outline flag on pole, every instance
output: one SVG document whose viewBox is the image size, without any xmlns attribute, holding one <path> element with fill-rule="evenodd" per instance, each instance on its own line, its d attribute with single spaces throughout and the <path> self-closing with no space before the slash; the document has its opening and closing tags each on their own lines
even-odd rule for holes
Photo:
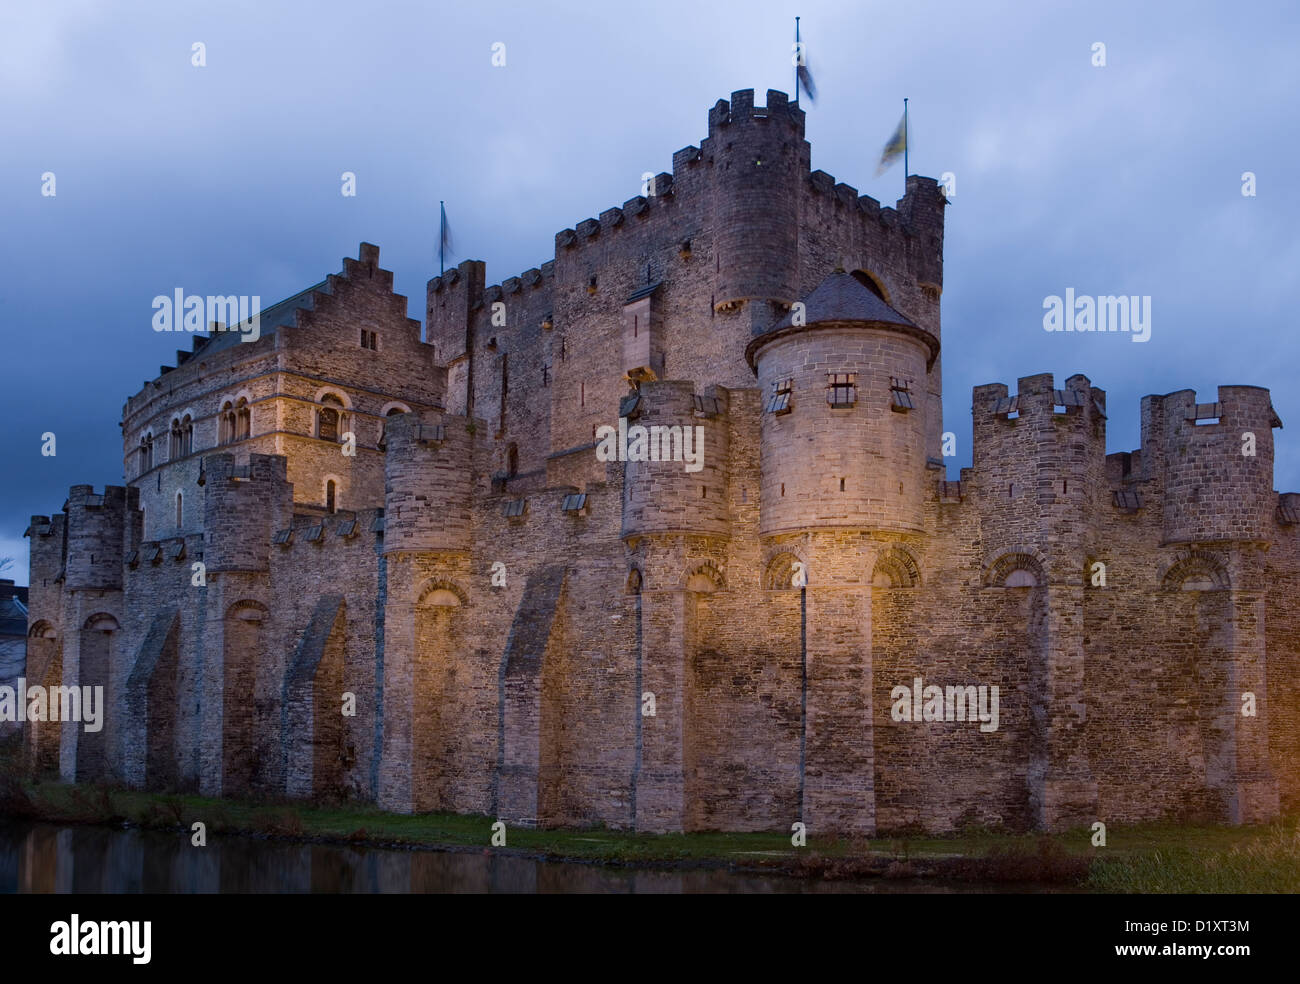
<svg viewBox="0 0 1300 984">
<path fill-rule="evenodd" d="M 876 173 L 877 178 L 893 165 L 899 157 L 905 155 L 908 149 L 907 142 L 906 110 L 894 133 L 885 146 Z"/>
<path fill-rule="evenodd" d="M 805 57 L 804 62 L 797 67 L 797 76 L 802 85 L 803 90 L 810 102 L 815 102 L 816 98 L 816 88 L 808 66 Z"/>
<path fill-rule="evenodd" d="M 799 17 L 796 17 L 796 30 L 794 63 L 796 68 L 795 91 L 795 101 L 799 103 L 801 84 L 810 102 L 815 102 L 816 96 L 816 88 L 808 66 L 806 53 L 800 38 Z"/>
<path fill-rule="evenodd" d="M 445 270 L 445 258 L 447 254 L 454 255 L 450 230 L 447 222 L 444 203 L 440 201 L 441 220 L 439 254 L 440 262 L 440 276 Z"/>
</svg>

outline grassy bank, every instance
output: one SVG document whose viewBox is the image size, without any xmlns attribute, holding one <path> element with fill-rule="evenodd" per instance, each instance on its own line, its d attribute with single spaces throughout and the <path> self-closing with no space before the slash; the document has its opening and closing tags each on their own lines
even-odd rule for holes
<svg viewBox="0 0 1300 984">
<path fill-rule="evenodd" d="M 1300 833 L 1294 820 L 1265 827 L 1193 827 L 1161 823 L 1108 829 L 1108 847 L 1092 848 L 1088 829 L 1049 835 L 973 830 L 950 836 L 864 839 L 809 839 L 807 847 L 793 848 L 787 833 L 651 835 L 597 828 L 576 830 L 508 829 L 506 846 L 493 851 L 552 860 L 650 867 L 711 867 L 819 878 L 932 878 L 995 883 L 1037 883 L 1107 892 L 1300 892 Z M 490 846 L 492 818 L 440 813 L 409 816 L 387 813 L 363 804 L 305 805 L 299 802 L 237 801 L 55 783 L 23 784 L 0 782 L 0 813 L 57 823 L 124 825 L 187 832 L 195 821 L 203 821 L 210 835 L 230 834 L 376 846 L 480 851 Z"/>
</svg>

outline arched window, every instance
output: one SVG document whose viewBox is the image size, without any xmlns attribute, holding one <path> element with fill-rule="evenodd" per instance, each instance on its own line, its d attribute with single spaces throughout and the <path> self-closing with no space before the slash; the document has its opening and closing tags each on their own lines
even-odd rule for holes
<svg viewBox="0 0 1300 984">
<path fill-rule="evenodd" d="M 333 479 L 326 482 L 326 508 L 329 513 L 336 513 L 336 483 Z"/>
<path fill-rule="evenodd" d="M 385 416 L 389 418 L 411 412 L 409 408 L 401 404 L 394 404 L 385 411 Z M 379 439 L 377 445 L 379 451 L 386 451 L 386 425 L 381 422 Z"/>
<path fill-rule="evenodd" d="M 142 475 L 151 468 L 151 449 L 148 436 L 141 436 L 138 452 L 138 474 Z"/>
<path fill-rule="evenodd" d="M 509 477 L 515 477 L 518 473 L 518 449 L 516 444 L 512 443 L 508 446 L 507 459 L 507 473 Z"/>
<path fill-rule="evenodd" d="M 339 442 L 340 427 L 343 405 L 339 399 L 331 394 L 327 394 L 321 398 L 322 407 L 318 411 L 317 437 L 323 440 Z"/>
<path fill-rule="evenodd" d="M 175 524 L 178 529 L 183 527 L 183 496 L 181 492 L 177 492 L 175 499 Z"/>
<path fill-rule="evenodd" d="M 235 411 L 236 421 L 235 426 L 236 440 L 244 440 L 249 438 L 251 433 L 251 411 L 246 398 L 239 398 Z"/>
<path fill-rule="evenodd" d="M 223 445 L 233 442 L 235 433 L 235 416 L 233 404 L 230 400 L 226 400 L 222 405 L 219 417 L 219 434 L 218 438 L 219 444 Z"/>
<path fill-rule="evenodd" d="M 187 456 L 193 453 L 193 422 L 191 416 L 187 414 L 181 421 L 181 456 Z"/>
<path fill-rule="evenodd" d="M 169 455 L 168 453 L 169 460 L 174 460 L 182 456 L 182 428 L 180 418 L 174 418 L 171 424 L 170 432 Z"/>
</svg>

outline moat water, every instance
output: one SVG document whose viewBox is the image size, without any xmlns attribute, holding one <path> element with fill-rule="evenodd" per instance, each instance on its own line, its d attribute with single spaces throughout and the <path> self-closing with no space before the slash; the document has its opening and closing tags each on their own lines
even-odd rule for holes
<svg viewBox="0 0 1300 984">
<path fill-rule="evenodd" d="M 0 822 L 0 893 L 554 893 L 872 893 L 1044 891 L 1038 886 L 951 884 L 922 880 L 827 881 L 704 870 L 665 871 L 552 862 L 483 853 L 460 853 L 292 843 L 247 837 L 213 836 L 204 848 L 191 847 L 188 833 L 132 829 Z"/>
</svg>

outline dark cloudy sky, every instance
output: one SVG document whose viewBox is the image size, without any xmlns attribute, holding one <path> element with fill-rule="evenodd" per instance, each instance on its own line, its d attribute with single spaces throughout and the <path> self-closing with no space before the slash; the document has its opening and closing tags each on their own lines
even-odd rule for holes
<svg viewBox="0 0 1300 984">
<path fill-rule="evenodd" d="M 1294 328 L 1300 258 L 1295 218 L 1300 200 L 1300 12 L 1288 2 L 887 3 L 781 2 L 529 3 L 201 3 L 9 2 L 0 13 L 0 310 L 3 325 L 0 556 L 13 555 L 25 583 L 27 517 L 59 510 L 70 484 L 122 482 L 119 419 L 124 399 L 174 357 L 177 337 L 152 332 L 150 299 L 173 290 L 260 295 L 264 306 L 321 280 L 364 240 L 376 243 L 417 319 L 435 260 L 438 199 L 446 199 L 460 258 L 484 259 L 493 283 L 552 257 L 554 233 L 639 193 L 642 172 L 671 170 L 671 153 L 705 136 L 707 107 L 739 88 L 790 90 L 792 17 L 799 13 L 820 99 L 806 109 L 814 165 L 888 204 L 900 195 L 902 166 L 874 179 L 875 164 L 906 96 L 912 101 L 913 173 L 956 175 L 956 197 L 948 211 L 943 302 L 946 428 L 959 436 L 957 465 L 970 463 L 970 387 L 1039 372 L 1084 373 L 1109 392 L 1109 451 L 1137 447 L 1140 396 L 1191 387 L 1211 401 L 1217 384 L 1266 385 L 1287 429 L 1278 432 L 1277 489 L 1300 490 L 1300 346 Z M 1070 287 L 1082 294 L 1151 295 L 1152 338 L 1044 333 L 1042 299 Z M 356 172 L 357 197 L 340 195 L 341 172 Z M 57 434 L 57 456 L 41 457 L 40 435 Z M 1257 174 L 1257 197 L 1242 197 L 1242 172 Z M 56 197 L 41 196 L 41 174 L 56 174 Z M 491 66 L 491 45 L 506 44 L 506 67 Z M 206 67 L 191 66 L 192 43 L 206 45 Z M 1096 41 L 1106 44 L 1106 67 L 1091 65 Z"/>
</svg>

